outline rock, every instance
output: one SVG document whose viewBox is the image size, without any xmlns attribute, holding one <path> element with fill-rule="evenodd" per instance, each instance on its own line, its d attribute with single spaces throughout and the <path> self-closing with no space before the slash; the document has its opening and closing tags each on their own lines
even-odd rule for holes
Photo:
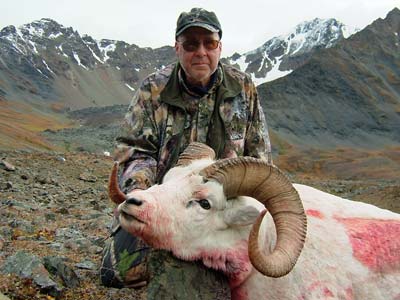
<svg viewBox="0 0 400 300">
<path fill-rule="evenodd" d="M 147 300 L 171 299 L 188 300 L 198 299 L 201 300 L 230 300 L 230 289 L 227 280 L 223 275 L 205 267 L 199 263 L 187 262 L 176 259 L 169 253 L 165 251 L 160 251 L 152 250 L 150 256 L 148 266 L 151 280 L 146 288 Z"/>
<path fill-rule="evenodd" d="M 1 226 L 0 229 L 0 235 L 6 240 L 11 240 L 13 233 L 13 229 L 12 229 L 8 226 Z"/>
<path fill-rule="evenodd" d="M 56 214 L 52 213 L 46 213 L 45 216 L 46 221 L 55 221 L 56 219 Z"/>
<path fill-rule="evenodd" d="M 49 192 L 45 190 L 43 190 L 39 192 L 39 196 L 48 196 Z"/>
<path fill-rule="evenodd" d="M 4 264 L 0 269 L 0 272 L 4 274 L 15 274 L 20 277 L 25 278 L 32 279 L 35 284 L 40 287 L 41 291 L 49 294 L 53 296 L 57 296 L 61 293 L 62 289 L 51 278 L 49 273 L 44 266 L 41 261 L 38 257 L 32 254 L 28 253 L 24 251 L 18 251 L 17 253 L 7 258 Z"/>
<path fill-rule="evenodd" d="M 13 207 L 18 210 L 30 211 L 34 211 L 38 209 L 39 207 L 35 204 L 37 203 L 29 203 L 18 201 L 12 199 L 8 199 L 6 200 L 2 200 L 0 203 L 7 206 L 12 207 Z"/>
<path fill-rule="evenodd" d="M 56 156 L 56 160 L 61 162 L 65 162 L 66 160 L 64 157 L 60 156 Z"/>
<path fill-rule="evenodd" d="M 77 275 L 73 269 L 66 265 L 63 258 L 52 256 L 46 256 L 48 257 L 44 257 L 44 265 L 47 270 L 52 274 L 61 278 L 66 287 L 75 287 L 79 286 L 79 279 Z"/>
<path fill-rule="evenodd" d="M 58 250 L 62 249 L 62 245 L 63 247 L 62 243 L 54 242 L 56 243 L 53 243 L 49 244 L 49 247 L 54 249 Z"/>
<path fill-rule="evenodd" d="M 84 172 L 85 173 L 81 173 L 78 178 L 79 179 L 86 182 L 95 182 L 97 181 L 97 177 L 91 174 Z"/>
<path fill-rule="evenodd" d="M 50 178 L 42 175 L 38 175 L 34 177 L 35 181 L 41 184 L 50 184 L 52 182 Z"/>
<path fill-rule="evenodd" d="M 76 267 L 80 269 L 95 270 L 99 267 L 96 264 L 89 260 L 85 260 L 79 263 L 75 264 L 75 268 Z"/>
<path fill-rule="evenodd" d="M 55 234 L 57 242 L 58 241 L 64 241 L 68 239 L 77 239 L 83 237 L 83 235 L 81 231 L 70 228 L 61 228 L 57 229 Z"/>
<path fill-rule="evenodd" d="M 64 242 L 64 247 L 68 249 L 72 249 L 74 251 L 83 251 L 87 252 L 91 245 L 90 241 L 88 239 L 81 237 L 83 238 L 71 239 L 70 239 Z"/>
<path fill-rule="evenodd" d="M 19 177 L 24 180 L 28 180 L 29 179 L 29 175 L 27 174 L 23 174 Z"/>
<path fill-rule="evenodd" d="M 4 160 L 1 160 L 0 163 L 0 168 L 5 170 L 8 171 L 14 171 L 16 170 L 15 166 L 14 166 L 10 163 Z"/>
<path fill-rule="evenodd" d="M 30 234 L 34 233 L 35 229 L 34 225 L 29 221 L 17 219 L 13 219 L 7 224 L 12 228 L 17 228 L 21 230 L 26 233 Z"/>
<path fill-rule="evenodd" d="M 88 248 L 88 252 L 94 254 L 99 254 L 103 252 L 103 248 L 98 246 L 93 245 Z"/>
<path fill-rule="evenodd" d="M 93 236 L 92 241 L 93 244 L 102 248 L 104 248 L 105 244 L 105 238 L 103 237 L 94 237 Z"/>
<path fill-rule="evenodd" d="M 13 187 L 13 183 L 9 181 L 8 180 L 5 184 L 4 189 L 9 190 L 11 190 Z"/>
<path fill-rule="evenodd" d="M 0 236 L 0 250 L 1 252 L 3 248 L 5 243 L 4 239 Z"/>
<path fill-rule="evenodd" d="M 10 300 L 10 298 L 9 298 L 0 292 L 0 300 Z"/>
<path fill-rule="evenodd" d="M 55 211 L 57 214 L 67 215 L 69 214 L 69 210 L 67 208 L 63 207 L 58 209 Z"/>
</svg>

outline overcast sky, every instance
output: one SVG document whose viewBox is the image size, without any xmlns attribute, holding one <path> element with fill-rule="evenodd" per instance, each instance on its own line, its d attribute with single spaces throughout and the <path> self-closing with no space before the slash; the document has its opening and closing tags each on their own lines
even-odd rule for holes
<svg viewBox="0 0 400 300">
<path fill-rule="evenodd" d="M 352 27 L 363 28 L 378 18 L 384 18 L 389 11 L 396 7 L 400 9 L 400 0 L 244 0 L 240 1 L 236 0 L 193 1 L 189 0 L 131 0 L 2 0 L 0 14 L 0 29 L 9 25 L 19 26 L 43 18 L 50 18 L 67 27 L 72 27 L 82 35 L 87 34 L 98 40 L 103 38 L 120 40 L 143 47 L 160 47 L 166 45 L 173 45 L 176 20 L 180 12 L 189 10 L 193 7 L 202 7 L 215 12 L 219 18 L 223 31 L 223 56 L 228 56 L 236 52 L 242 53 L 257 48 L 270 38 L 287 33 L 300 22 L 317 18 L 335 18 L 343 23 Z"/>
</svg>

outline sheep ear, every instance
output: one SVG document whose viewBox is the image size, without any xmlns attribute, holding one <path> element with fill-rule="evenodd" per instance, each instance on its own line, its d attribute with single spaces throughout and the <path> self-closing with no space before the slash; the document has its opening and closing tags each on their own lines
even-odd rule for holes
<svg viewBox="0 0 400 300">
<path fill-rule="evenodd" d="M 253 206 L 249 205 L 243 205 L 245 206 L 240 205 L 242 206 L 235 206 L 231 208 L 226 210 L 224 214 L 224 220 L 227 225 L 232 226 L 243 226 L 253 224 L 260 213 L 258 209 Z"/>
</svg>

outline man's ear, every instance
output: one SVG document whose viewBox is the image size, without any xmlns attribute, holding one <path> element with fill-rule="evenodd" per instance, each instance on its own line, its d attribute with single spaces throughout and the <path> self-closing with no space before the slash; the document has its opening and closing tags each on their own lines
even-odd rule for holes
<svg viewBox="0 0 400 300">
<path fill-rule="evenodd" d="M 225 223 L 229 226 L 243 226 L 253 224 L 256 219 L 260 213 L 258 209 L 257 210 L 254 206 L 248 205 L 241 205 L 239 206 L 235 206 L 226 210 L 224 213 L 224 219 Z"/>
</svg>

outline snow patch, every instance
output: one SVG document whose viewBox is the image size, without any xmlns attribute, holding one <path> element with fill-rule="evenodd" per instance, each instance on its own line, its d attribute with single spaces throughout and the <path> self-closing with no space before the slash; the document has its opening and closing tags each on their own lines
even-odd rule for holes
<svg viewBox="0 0 400 300">
<path fill-rule="evenodd" d="M 84 69 L 88 70 L 88 68 L 84 65 L 82 64 L 80 59 L 77 53 L 73 51 L 73 55 L 79 66 L 83 67 Z"/>
<path fill-rule="evenodd" d="M 96 54 L 91 47 L 92 44 L 87 43 L 87 42 L 82 39 L 82 40 L 86 46 L 90 51 L 95 59 L 101 63 L 102 64 L 104 64 L 104 61 L 96 55 Z"/>
<path fill-rule="evenodd" d="M 37 71 L 45 77 L 48 78 L 48 76 L 42 72 L 39 68 L 35 68 Z"/>
<path fill-rule="evenodd" d="M 55 74 L 52 70 L 48 65 L 45 60 L 42 60 L 43 63 L 46 67 L 51 73 Z"/>
<path fill-rule="evenodd" d="M 29 24 L 23 27 L 28 30 L 30 35 L 33 36 L 40 36 L 40 37 L 44 35 L 44 30 L 40 27 L 34 27 L 30 25 L 32 24 Z M 33 24 L 35 24 L 34 22 Z"/>
<path fill-rule="evenodd" d="M 37 54 L 39 54 L 38 50 L 37 52 L 36 44 L 30 40 L 29 41 L 29 42 L 32 46 L 33 47 L 33 51 Z"/>
<path fill-rule="evenodd" d="M 108 60 L 110 57 L 108 56 L 108 52 L 114 52 L 116 48 L 116 47 L 115 43 L 111 43 L 104 47 L 100 45 L 102 44 L 100 43 L 98 43 L 98 46 L 100 50 L 103 54 L 104 58 L 104 62 Z"/>
<path fill-rule="evenodd" d="M 48 38 L 51 39 L 55 39 L 62 35 L 62 34 L 63 33 L 59 32 L 55 34 L 53 33 L 51 33 Z"/>
<path fill-rule="evenodd" d="M 63 48 L 62 50 L 62 45 L 58 46 L 55 47 L 60 51 L 62 55 L 68 58 L 68 55 L 64 53 Z"/>
<path fill-rule="evenodd" d="M 291 73 L 293 71 L 291 70 L 287 71 L 283 71 L 279 70 L 279 67 L 282 61 L 283 55 L 281 56 L 276 58 L 276 63 L 272 63 L 272 69 L 268 72 L 267 73 L 266 77 L 260 78 L 256 78 L 253 73 L 252 75 L 252 79 L 256 86 L 267 82 L 272 81 L 285 76 Z"/>
<path fill-rule="evenodd" d="M 125 84 L 131 91 L 135 91 L 135 89 L 128 84 L 126 82 Z"/>
</svg>

